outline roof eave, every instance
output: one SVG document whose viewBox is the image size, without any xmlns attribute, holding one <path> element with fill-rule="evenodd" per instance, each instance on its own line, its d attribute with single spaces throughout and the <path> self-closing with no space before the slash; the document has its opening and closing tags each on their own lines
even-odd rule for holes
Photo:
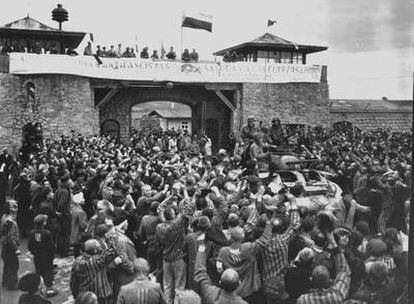
<svg viewBox="0 0 414 304">
<path fill-rule="evenodd" d="M 281 44 L 265 43 L 255 42 L 247 42 L 214 52 L 213 55 L 218 56 L 222 56 L 226 53 L 245 48 L 268 48 L 266 49 L 272 48 L 276 49 L 285 50 L 298 51 L 307 54 L 319 52 L 324 51 L 328 49 L 328 47 L 324 46 L 301 45 L 297 45 L 297 49 L 294 44 L 291 45 Z"/>
<path fill-rule="evenodd" d="M 80 44 L 85 37 L 86 33 L 82 32 L 62 31 L 57 30 L 57 31 L 26 29 L 15 29 L 0 27 L 0 37 L 15 38 L 19 39 L 20 38 L 29 37 L 33 40 L 40 39 L 54 39 L 60 41 L 64 41 L 68 42 L 68 47 L 75 48 Z"/>
<path fill-rule="evenodd" d="M 0 34 L 1 32 L 5 33 L 9 32 L 27 34 L 37 34 L 41 35 L 60 36 L 83 36 L 87 33 L 81 32 L 69 31 L 51 30 L 31 29 L 18 29 L 14 28 L 0 27 Z"/>
</svg>

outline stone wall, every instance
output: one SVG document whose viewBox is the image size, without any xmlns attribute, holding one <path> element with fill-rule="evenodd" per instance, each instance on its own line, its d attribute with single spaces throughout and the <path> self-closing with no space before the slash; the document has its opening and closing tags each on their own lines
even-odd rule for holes
<svg viewBox="0 0 414 304">
<path fill-rule="evenodd" d="M 413 121 L 412 116 L 413 115 L 412 111 L 406 112 L 396 111 L 398 112 L 381 112 L 377 111 L 365 112 L 335 112 L 331 111 L 331 126 L 338 122 L 346 121 L 351 123 L 362 130 L 373 130 L 379 127 L 384 127 L 389 128 L 394 131 L 407 132 L 412 132 L 412 125 Z"/>
<path fill-rule="evenodd" d="M 57 138 L 63 135 L 69 135 L 72 130 L 87 135 L 97 134 L 99 129 L 98 120 L 98 113 L 94 108 L 93 90 L 91 90 L 89 79 L 77 76 L 59 75 L 28 75 L 22 76 L 0 73 L 0 147 L 19 148 L 22 143 L 22 129 L 25 124 L 30 123 L 40 122 L 43 130 L 43 138 Z M 27 103 L 26 83 L 31 82 L 35 85 L 35 107 Z"/>
<path fill-rule="evenodd" d="M 288 83 L 284 84 L 244 83 L 242 94 L 242 105 L 243 123 L 246 123 L 248 116 L 254 116 L 259 121 L 270 124 L 271 117 L 279 118 L 283 124 L 300 124 L 319 125 L 328 127 L 330 122 L 328 83 Z"/>
</svg>

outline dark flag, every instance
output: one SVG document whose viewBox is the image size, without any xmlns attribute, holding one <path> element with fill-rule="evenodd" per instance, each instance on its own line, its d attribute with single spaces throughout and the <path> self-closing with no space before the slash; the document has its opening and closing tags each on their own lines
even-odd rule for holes
<svg viewBox="0 0 414 304">
<path fill-rule="evenodd" d="M 268 23 L 267 27 L 268 25 L 268 27 L 272 26 L 276 23 L 278 22 L 275 20 L 270 20 L 269 18 Z"/>
<path fill-rule="evenodd" d="M 205 30 L 211 32 L 212 32 L 212 18 L 214 18 L 210 15 L 200 13 L 195 16 L 191 15 L 185 15 L 183 18 L 182 27 Z"/>
</svg>

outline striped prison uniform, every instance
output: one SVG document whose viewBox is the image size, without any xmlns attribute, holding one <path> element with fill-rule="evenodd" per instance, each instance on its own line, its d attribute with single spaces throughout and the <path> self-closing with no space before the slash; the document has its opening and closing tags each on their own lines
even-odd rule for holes
<svg viewBox="0 0 414 304">
<path fill-rule="evenodd" d="M 271 238 L 267 243 L 260 244 L 261 249 L 260 253 L 262 258 L 263 264 L 262 278 L 264 281 L 272 277 L 283 277 L 285 274 L 289 265 L 288 256 L 288 246 L 290 241 L 300 227 L 300 217 L 297 209 L 291 209 L 290 218 L 290 224 L 287 230 L 282 234 L 273 234 Z"/>
<path fill-rule="evenodd" d="M 348 295 L 350 282 L 351 278 L 351 272 L 345 257 L 343 253 L 337 248 L 334 257 L 335 266 L 337 273 L 335 280 L 332 286 L 328 288 L 312 289 L 308 293 L 303 295 L 298 298 L 297 304 L 342 304 Z"/>
<path fill-rule="evenodd" d="M 94 292 L 99 299 L 107 298 L 112 295 L 112 288 L 107 277 L 107 265 L 114 260 L 116 256 L 116 251 L 112 246 L 100 253 L 101 254 L 91 255 L 85 253 L 77 258 L 74 262 L 72 269 L 70 286 L 74 297 L 83 292 L 90 291 Z"/>
<path fill-rule="evenodd" d="M 160 284 L 152 282 L 147 279 L 136 279 L 136 280 L 128 284 L 121 287 L 116 304 L 133 304 L 137 303 L 144 304 L 162 304 L 166 303 Z"/>
</svg>

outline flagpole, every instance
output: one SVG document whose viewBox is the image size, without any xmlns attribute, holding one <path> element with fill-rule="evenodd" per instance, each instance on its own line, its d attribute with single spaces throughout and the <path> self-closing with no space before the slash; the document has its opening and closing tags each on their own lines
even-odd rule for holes
<svg viewBox="0 0 414 304">
<path fill-rule="evenodd" d="M 181 56 L 181 55 L 183 52 L 183 27 L 181 23 L 181 31 L 180 46 L 180 52 L 179 56 Z M 180 58 L 182 57 L 178 57 Z"/>
</svg>

